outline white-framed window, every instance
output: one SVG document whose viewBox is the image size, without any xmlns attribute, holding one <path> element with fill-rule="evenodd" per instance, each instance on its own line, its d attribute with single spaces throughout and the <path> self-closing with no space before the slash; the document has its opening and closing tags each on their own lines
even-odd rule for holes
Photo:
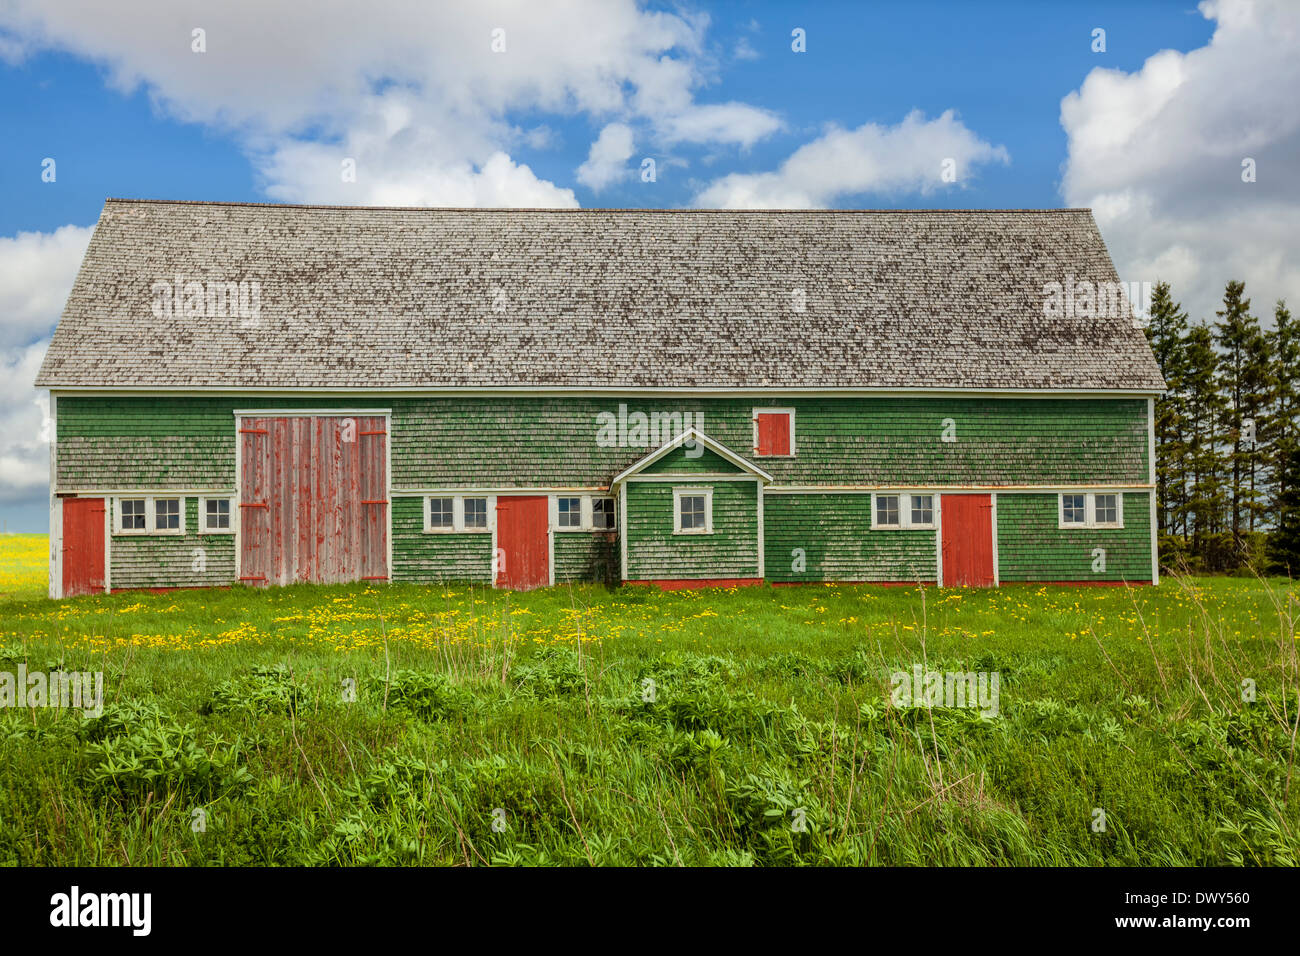
<svg viewBox="0 0 1300 956">
<path fill-rule="evenodd" d="M 592 498 L 592 529 L 599 531 L 616 530 L 616 498 Z"/>
<path fill-rule="evenodd" d="M 199 497 L 198 510 L 199 534 L 233 534 L 235 529 L 235 511 L 233 501 L 230 497 Z"/>
<path fill-rule="evenodd" d="M 931 493 L 873 493 L 872 498 L 871 529 L 891 530 L 931 530 L 936 528 L 936 496 Z"/>
<path fill-rule="evenodd" d="M 467 496 L 462 498 L 462 510 L 464 531 L 484 531 L 489 529 L 488 506 L 488 497 L 473 497 Z"/>
<path fill-rule="evenodd" d="M 756 457 L 795 457 L 796 452 L 795 429 L 795 408 L 761 408 L 755 407 L 753 411 L 753 452 Z"/>
<path fill-rule="evenodd" d="M 674 519 L 674 534 L 709 534 L 713 533 L 712 504 L 713 489 L 698 487 L 675 487 L 673 491 Z"/>
<path fill-rule="evenodd" d="M 583 526 L 582 496 L 559 496 L 556 500 L 556 528 L 563 530 L 581 530 Z"/>
<path fill-rule="evenodd" d="M 185 500 L 184 496 L 160 495 L 128 495 L 114 498 L 113 533 L 119 535 L 185 535 Z"/>
<path fill-rule="evenodd" d="M 424 517 L 423 532 L 428 533 L 486 533 L 491 531 L 494 525 L 495 495 L 443 495 L 425 496 L 423 505 Z"/>
<path fill-rule="evenodd" d="M 1123 528 L 1123 493 L 1115 492 L 1095 493 L 1069 492 L 1059 494 L 1058 529 L 1097 528 Z"/>
<path fill-rule="evenodd" d="M 557 494 L 550 497 L 550 525 L 553 530 L 565 532 L 594 531 L 606 531 L 615 529 L 615 499 L 596 495 Z"/>
</svg>

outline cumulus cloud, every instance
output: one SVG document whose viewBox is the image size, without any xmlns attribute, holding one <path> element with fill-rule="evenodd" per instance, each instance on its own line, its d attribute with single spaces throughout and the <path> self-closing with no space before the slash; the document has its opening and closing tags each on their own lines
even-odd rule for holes
<svg viewBox="0 0 1300 956">
<path fill-rule="evenodd" d="M 49 337 L 68 297 L 93 228 L 66 225 L 51 233 L 26 232 L 0 239 L 0 504 L 33 504 L 45 499 L 48 480 L 48 392 L 36 393 L 32 387 L 49 342 Z"/>
<path fill-rule="evenodd" d="M 1122 278 L 1128 281 L 1166 280 L 1194 319 L 1212 319 L 1227 279 L 1243 279 L 1257 315 L 1267 317 L 1278 297 L 1300 298 L 1300 185 L 1295 158 L 1300 155 L 1300 109 L 1294 92 L 1300 88 L 1300 6 L 1288 0 L 1220 0 L 1200 4 L 1200 14 L 1216 23 L 1208 45 L 1185 53 L 1167 50 L 1154 54 L 1134 73 L 1096 67 L 1061 103 L 1061 122 L 1069 138 L 1061 190 L 1067 205 L 1092 207 Z M 1243 160 L 1254 160 L 1256 182 L 1243 182 Z"/>
<path fill-rule="evenodd" d="M 631 128 L 621 123 L 612 123 L 604 127 L 589 151 L 588 157 L 576 170 L 577 181 L 597 192 L 601 191 L 624 177 L 627 171 L 627 161 L 632 157 L 634 146 L 634 135 Z"/>
<path fill-rule="evenodd" d="M 143 87 L 165 114 L 231 131 L 245 144 L 269 196 L 300 201 L 473 203 L 489 197 L 504 205 L 573 205 L 572 192 L 541 180 L 508 154 L 512 143 L 531 141 L 506 120 L 510 111 L 576 114 L 638 126 L 670 140 L 747 146 L 780 127 L 772 113 L 740 103 L 700 104 L 696 98 L 714 68 L 703 41 L 709 19 L 689 13 L 640 10 L 633 0 L 575 0 L 561 8 L 520 0 L 449 4 L 404 0 L 359 6 L 351 0 L 230 0 L 201 8 L 131 0 L 106 5 L 96 0 L 10 0 L 0 8 L 0 53 L 55 47 L 103 64 L 112 87 L 128 92 Z M 339 165 L 348 157 L 357 163 L 356 182 L 344 182 Z M 204 29 L 205 53 L 191 51 L 194 29 Z"/>
<path fill-rule="evenodd" d="M 799 148 L 773 172 L 728 175 L 712 181 L 694 197 L 696 206 L 730 208 L 823 208 L 843 198 L 868 194 L 891 195 L 917 193 L 924 195 L 965 182 L 980 164 L 1010 161 L 1005 147 L 991 145 L 969 130 L 951 110 L 930 121 L 915 110 L 894 127 L 868 123 L 850 131 L 833 125 L 819 138 Z M 953 182 L 944 181 L 944 168 L 950 168 L 956 176 Z"/>
</svg>

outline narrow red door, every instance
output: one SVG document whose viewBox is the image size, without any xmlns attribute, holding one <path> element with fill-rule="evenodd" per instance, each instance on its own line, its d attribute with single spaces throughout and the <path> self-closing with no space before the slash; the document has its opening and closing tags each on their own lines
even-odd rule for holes
<svg viewBox="0 0 1300 956">
<path fill-rule="evenodd" d="M 101 498 L 67 498 L 63 500 L 62 592 L 65 597 L 104 592 L 105 587 L 105 500 Z"/>
<path fill-rule="evenodd" d="M 989 494 L 944 494 L 941 499 L 943 582 L 944 586 L 992 586 L 995 580 L 994 571 L 992 527 L 992 502 Z"/>
<path fill-rule="evenodd" d="M 545 496 L 497 496 L 497 585 L 517 590 L 524 590 L 547 585 L 549 581 L 548 502 Z"/>
</svg>

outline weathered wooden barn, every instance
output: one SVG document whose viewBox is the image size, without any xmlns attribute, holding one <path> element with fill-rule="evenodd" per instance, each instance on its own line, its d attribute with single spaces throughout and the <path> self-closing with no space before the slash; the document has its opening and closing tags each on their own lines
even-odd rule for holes
<svg viewBox="0 0 1300 956">
<path fill-rule="evenodd" d="M 580 579 L 659 583 L 932 582 L 947 586 L 1031 582 L 1155 582 L 1152 404 L 1164 385 L 1143 333 L 1124 305 L 1104 307 L 1117 275 L 1089 211 L 722 211 L 393 209 L 108 200 L 36 384 L 51 390 L 51 596 L 140 588 L 348 581 L 475 581 L 524 588 Z"/>
</svg>

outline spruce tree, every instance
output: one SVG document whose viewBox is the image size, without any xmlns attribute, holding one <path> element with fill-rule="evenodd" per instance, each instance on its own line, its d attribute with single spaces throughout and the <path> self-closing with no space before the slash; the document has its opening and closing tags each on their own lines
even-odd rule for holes
<svg viewBox="0 0 1300 956">
<path fill-rule="evenodd" d="M 1155 401 L 1155 433 L 1157 468 L 1157 526 L 1162 537 L 1171 537 L 1181 532 L 1185 540 L 1187 535 L 1186 514 L 1187 481 L 1186 440 L 1186 419 L 1183 394 L 1188 316 L 1173 299 L 1168 282 L 1156 282 L 1152 293 L 1149 324 L 1146 333 L 1159 368 L 1166 383 L 1166 393 Z"/>
<path fill-rule="evenodd" d="M 1188 332 L 1183 381 L 1187 422 L 1187 449 L 1186 462 L 1190 480 L 1186 505 L 1193 554 L 1201 570 L 1219 570 L 1223 565 L 1221 535 L 1225 505 L 1225 491 L 1223 485 L 1223 460 L 1217 435 L 1226 404 L 1220 391 L 1218 375 L 1218 360 L 1211 331 L 1206 325 L 1195 325 Z"/>
<path fill-rule="evenodd" d="M 1218 422 L 1224 442 L 1230 446 L 1227 463 L 1230 480 L 1228 500 L 1234 564 L 1244 555 L 1243 515 L 1252 526 L 1257 507 L 1252 487 L 1259 460 L 1258 425 L 1269 400 L 1269 381 L 1272 371 L 1267 358 L 1267 343 L 1256 319 L 1250 312 L 1250 300 L 1244 296 L 1244 282 L 1230 280 L 1226 285 L 1222 309 L 1216 312 L 1215 338 L 1220 350 L 1218 373 L 1224 400 L 1219 410 Z"/>
</svg>

